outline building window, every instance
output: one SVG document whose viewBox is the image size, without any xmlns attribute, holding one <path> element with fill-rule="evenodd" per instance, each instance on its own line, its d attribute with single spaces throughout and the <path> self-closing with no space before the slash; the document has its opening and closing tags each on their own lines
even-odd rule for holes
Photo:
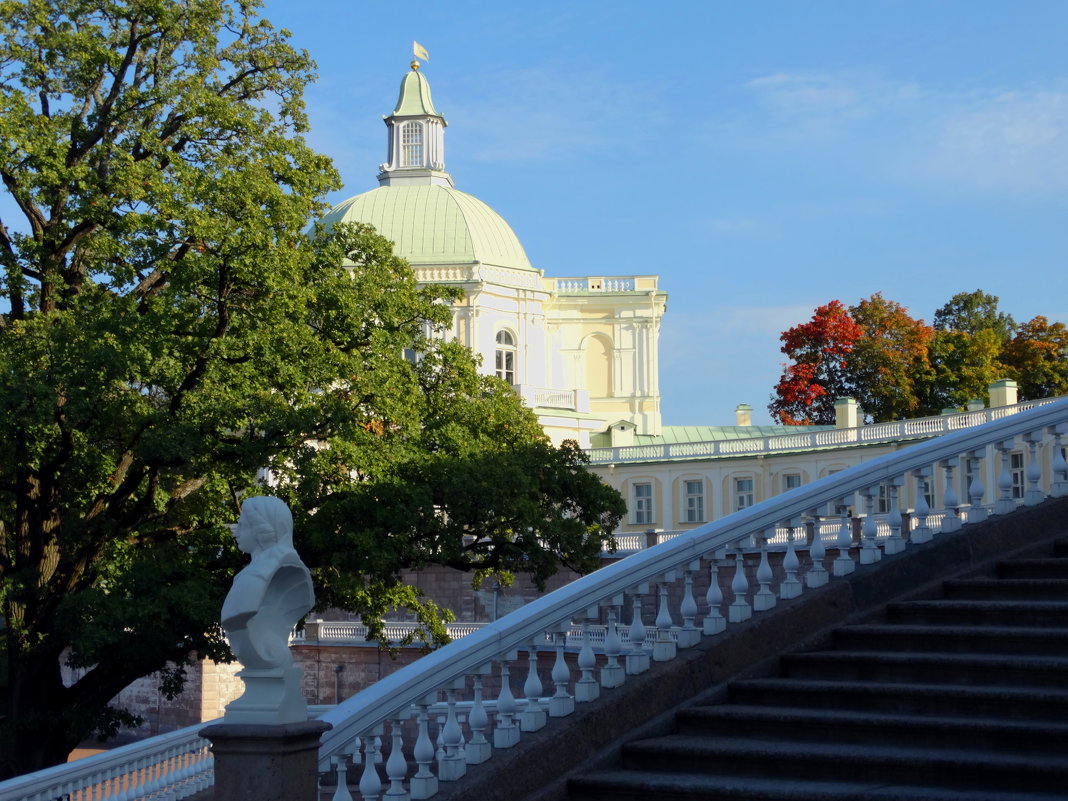
<svg viewBox="0 0 1068 801">
<path fill-rule="evenodd" d="M 878 491 L 876 498 L 875 509 L 876 514 L 887 514 L 890 510 L 890 498 L 889 485 L 885 484 L 879 484 Z"/>
<path fill-rule="evenodd" d="M 961 504 L 971 504 L 970 492 L 970 488 L 975 476 L 975 462 L 971 459 L 964 459 L 960 474 L 961 478 L 961 490 L 959 500 Z"/>
<path fill-rule="evenodd" d="M 1026 483 L 1024 461 L 1024 454 L 1021 452 L 1010 453 L 1010 473 L 1012 481 L 1012 498 L 1017 499 L 1024 497 Z"/>
<path fill-rule="evenodd" d="M 418 167 L 423 166 L 423 128 L 421 122 L 406 122 L 401 128 L 401 167 Z"/>
<path fill-rule="evenodd" d="M 734 480 L 735 492 L 735 510 L 740 510 L 748 507 L 754 505 L 754 482 L 752 478 L 738 478 Z"/>
<path fill-rule="evenodd" d="M 800 488 L 802 484 L 802 476 L 799 474 L 785 474 L 783 477 L 783 491 L 785 492 L 794 489 Z"/>
<path fill-rule="evenodd" d="M 497 377 L 511 385 L 515 385 L 515 360 L 516 354 L 514 338 L 510 332 L 503 330 L 496 334 L 495 368 Z"/>
<path fill-rule="evenodd" d="M 651 483 L 637 483 L 633 485 L 634 495 L 634 522 L 637 524 L 643 524 L 648 525 L 654 523 L 653 494 L 653 488 Z"/>
<path fill-rule="evenodd" d="M 684 482 L 685 496 L 685 519 L 687 523 L 705 522 L 704 499 L 704 484 L 703 480 L 687 480 Z"/>
</svg>

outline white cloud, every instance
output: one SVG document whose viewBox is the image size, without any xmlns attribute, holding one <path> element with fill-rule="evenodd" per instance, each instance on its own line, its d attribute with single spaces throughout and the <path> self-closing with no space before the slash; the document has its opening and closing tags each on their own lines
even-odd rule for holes
<svg viewBox="0 0 1068 801">
<path fill-rule="evenodd" d="M 844 77 L 821 73 L 801 74 L 776 73 L 751 80 L 745 85 L 755 92 L 763 102 L 783 112 L 805 114 L 835 112 L 857 106 L 862 98 L 857 88 L 850 85 Z"/>
<path fill-rule="evenodd" d="M 934 177 L 982 190 L 1004 190 L 1022 192 L 1060 191 L 1068 187 L 1068 91 L 995 92 L 984 96 L 960 99 L 935 120 L 932 139 L 917 166 Z"/>
<path fill-rule="evenodd" d="M 465 103 L 449 107 L 449 121 L 465 128 L 463 152 L 466 157 L 481 161 L 502 162 L 565 161 L 595 153 L 610 156 L 637 152 L 652 135 L 651 127 L 661 124 L 657 94 L 650 87 L 614 80 L 599 71 L 579 73 L 552 64 L 522 69 L 506 69 L 480 75 L 461 94 Z"/>
</svg>

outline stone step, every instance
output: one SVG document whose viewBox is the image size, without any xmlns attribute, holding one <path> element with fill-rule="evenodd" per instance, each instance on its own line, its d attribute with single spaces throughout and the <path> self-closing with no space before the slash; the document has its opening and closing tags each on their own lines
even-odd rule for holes
<svg viewBox="0 0 1068 801">
<path fill-rule="evenodd" d="M 692 735 L 713 735 L 828 742 L 842 741 L 867 745 L 906 745 L 945 748 L 966 742 L 970 748 L 991 748 L 1003 753 L 1062 755 L 1068 738 L 1068 723 L 1061 721 L 1009 720 L 1002 717 L 920 715 L 862 710 L 811 709 L 799 707 L 722 704 L 683 709 L 677 716 L 677 733 Z"/>
<path fill-rule="evenodd" d="M 924 600 L 890 604 L 887 608 L 886 618 L 889 622 L 896 623 L 946 625 L 1015 625 L 1025 622 L 1028 627 L 1068 627 L 1068 601 L 1019 601 L 959 600 Z"/>
<path fill-rule="evenodd" d="M 873 801 L 1064 801 L 1062 793 L 1028 793 L 1017 789 L 1009 792 L 999 792 L 986 789 L 959 790 L 912 786 L 903 782 L 890 784 L 866 782 L 782 780 L 757 777 L 715 776 L 699 773 L 673 773 L 658 771 L 626 771 L 617 769 L 594 772 L 570 779 L 568 789 L 568 801 L 727 801 L 856 801 L 867 798 Z"/>
<path fill-rule="evenodd" d="M 1033 757 L 969 748 L 933 748 L 902 746 L 862 745 L 850 742 L 830 743 L 809 743 L 741 737 L 714 737 L 677 734 L 629 743 L 623 749 L 622 768 L 630 770 L 674 771 L 814 781 L 897 782 L 905 775 L 910 783 L 958 789 L 1049 792 L 1063 791 L 1068 785 L 1068 754 Z"/>
<path fill-rule="evenodd" d="M 907 624 L 848 625 L 834 632 L 834 647 L 852 651 L 882 651 L 893 649 L 902 652 L 948 652 L 957 653 L 1068 656 L 1068 627 L 1019 627 L 990 625 L 950 626 Z"/>
<path fill-rule="evenodd" d="M 781 659 L 782 676 L 798 678 L 891 682 L 938 682 L 948 684 L 1047 687 L 1068 686 L 1068 658 L 1023 655 L 928 653 L 924 652 L 904 653 L 889 651 L 828 651 L 784 655 Z"/>
<path fill-rule="evenodd" d="M 1058 601 L 1068 598 L 1068 579 L 962 579 L 943 582 L 945 596 L 949 599 L 1003 600 L 1039 600 Z"/>
<path fill-rule="evenodd" d="M 998 563 L 996 567 L 997 577 L 1010 579 L 1019 578 L 1042 579 L 1040 578 L 1068 579 L 1068 559 L 1055 557 L 1047 558 L 1017 559 Z"/>
<path fill-rule="evenodd" d="M 1036 688 L 1004 686 L 976 686 L 931 682 L 904 683 L 875 681 L 860 682 L 827 680 L 812 680 L 778 677 L 737 681 L 730 684 L 730 698 L 733 703 L 753 705 L 786 706 L 941 716 L 984 716 L 1003 715 L 1014 720 L 1068 721 L 1068 690 L 1055 687 Z"/>
</svg>

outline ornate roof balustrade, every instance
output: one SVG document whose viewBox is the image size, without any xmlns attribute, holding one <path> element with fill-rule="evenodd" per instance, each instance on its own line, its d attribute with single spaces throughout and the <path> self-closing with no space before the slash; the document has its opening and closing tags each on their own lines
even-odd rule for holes
<svg viewBox="0 0 1068 801">
<path fill-rule="evenodd" d="M 867 425 L 858 427 L 795 433 L 774 436 L 697 442 L 643 444 L 628 446 L 590 448 L 587 452 L 592 464 L 619 464 L 631 462 L 665 461 L 701 458 L 720 458 L 781 453 L 924 439 L 963 429 L 977 426 L 1049 403 L 1054 400 L 1039 400 L 975 411 Z"/>
<path fill-rule="evenodd" d="M 647 292 L 657 290 L 658 276 L 652 275 L 640 276 L 594 276 L 567 278 L 544 279 L 550 284 L 550 289 L 558 294 L 618 293 L 631 292 Z"/>
</svg>

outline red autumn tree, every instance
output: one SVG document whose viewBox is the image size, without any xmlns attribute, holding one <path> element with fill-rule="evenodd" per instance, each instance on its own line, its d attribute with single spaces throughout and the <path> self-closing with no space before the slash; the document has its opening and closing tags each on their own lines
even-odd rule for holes
<svg viewBox="0 0 1068 801">
<path fill-rule="evenodd" d="M 840 301 L 835 300 L 816 309 L 811 320 L 787 330 L 781 335 L 782 351 L 791 361 L 784 365 L 784 370 L 768 408 L 773 418 L 786 425 L 811 424 L 833 424 L 835 419 L 834 402 L 837 398 L 849 395 L 852 387 L 848 373 L 849 358 L 863 332 Z"/>
</svg>

